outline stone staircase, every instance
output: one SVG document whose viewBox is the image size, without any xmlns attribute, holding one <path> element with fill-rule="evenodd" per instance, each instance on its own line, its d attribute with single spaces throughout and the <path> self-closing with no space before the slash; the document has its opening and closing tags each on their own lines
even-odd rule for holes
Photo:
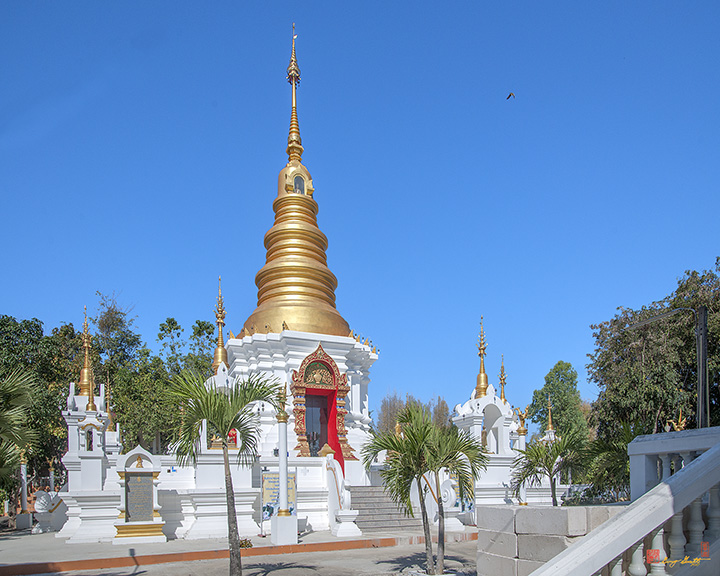
<svg viewBox="0 0 720 576">
<path fill-rule="evenodd" d="M 362 532 L 367 532 L 389 530 L 396 531 L 400 530 L 422 533 L 422 521 L 418 511 L 415 518 L 405 516 L 403 512 L 399 510 L 396 504 L 386 495 L 382 486 L 350 486 L 352 509 L 357 510 L 359 513 L 355 522 Z"/>
</svg>

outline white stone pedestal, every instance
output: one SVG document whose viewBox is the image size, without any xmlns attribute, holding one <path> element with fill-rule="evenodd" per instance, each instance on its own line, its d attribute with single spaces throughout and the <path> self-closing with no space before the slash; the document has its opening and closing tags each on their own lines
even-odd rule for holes
<svg viewBox="0 0 720 576">
<path fill-rule="evenodd" d="M 163 534 L 162 529 L 165 523 L 159 522 L 123 522 L 121 523 L 116 523 L 116 527 L 118 534 L 112 541 L 113 545 L 121 545 L 147 543 L 162 543 L 167 542 L 167 537 Z"/>
<path fill-rule="evenodd" d="M 24 530 L 32 528 L 32 514 L 28 513 L 22 513 L 16 515 L 16 530 Z"/>
<path fill-rule="evenodd" d="M 285 516 L 278 516 L 276 515 L 271 517 L 271 542 L 275 545 L 279 545 L 298 544 L 298 539 L 297 534 L 298 524 L 297 515 Z"/>
<path fill-rule="evenodd" d="M 359 510 L 339 510 L 335 512 L 335 517 L 336 523 L 331 525 L 331 532 L 333 536 L 340 537 L 350 537 L 361 536 L 362 532 L 355 523 Z"/>
</svg>

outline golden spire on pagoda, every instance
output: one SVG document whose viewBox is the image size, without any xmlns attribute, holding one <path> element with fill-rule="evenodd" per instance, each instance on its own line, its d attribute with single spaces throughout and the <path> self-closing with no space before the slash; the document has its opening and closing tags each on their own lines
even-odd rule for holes
<svg viewBox="0 0 720 576">
<path fill-rule="evenodd" d="M 293 22 L 292 49 L 290 62 L 287 71 L 287 79 L 292 87 L 292 105 L 290 129 L 289 131 L 287 151 L 290 161 L 301 161 L 303 149 L 299 128 L 297 109 L 296 91 L 300 80 L 300 70 L 297 61 L 295 47 L 295 41 L 297 37 L 295 33 L 295 25 Z"/>
<path fill-rule="evenodd" d="M 506 400 L 505 395 L 506 375 L 504 367 L 504 355 L 501 355 L 501 370 L 499 376 L 499 380 L 501 388 L 500 398 L 503 402 Z"/>
<path fill-rule="evenodd" d="M 548 410 L 548 418 L 547 431 L 553 431 L 554 429 L 552 421 L 552 405 L 550 399 L 550 395 L 548 395 L 548 402 L 547 406 Z"/>
<path fill-rule="evenodd" d="M 228 360 L 227 351 L 224 346 L 223 335 L 222 331 L 225 324 L 224 320 L 226 315 L 221 289 L 221 277 L 219 276 L 218 282 L 219 280 L 217 303 L 215 308 L 216 324 L 218 328 L 218 332 L 217 345 L 214 354 L 212 366 L 212 373 L 216 374 L 221 362 L 228 366 Z"/>
<path fill-rule="evenodd" d="M 484 358 L 486 354 L 487 344 L 485 338 L 483 324 L 483 316 L 481 316 L 481 329 L 478 344 L 478 354 L 480 357 L 480 367 L 475 390 L 476 394 L 475 395 L 476 398 L 481 398 L 486 395 L 488 386 L 488 377 L 485 370 Z"/>
<path fill-rule="evenodd" d="M 93 412 L 97 410 L 94 400 L 94 379 L 92 365 L 90 359 L 91 338 L 88 331 L 87 308 L 85 305 L 84 310 L 84 318 L 82 339 L 84 351 L 84 363 L 80 373 L 80 390 L 79 395 L 88 396 L 88 401 L 85 410 Z"/>
<path fill-rule="evenodd" d="M 313 197 L 314 190 L 310 173 L 301 161 L 303 149 L 299 130 L 296 91 L 301 78 L 295 48 L 296 36 L 294 26 L 290 64 L 287 69 L 287 79 L 292 88 L 292 108 L 287 150 L 289 160 L 279 175 L 277 196 L 273 204 L 275 223 L 265 236 L 266 263 L 256 276 L 255 282 L 258 288 L 258 306 L 245 323 L 238 337 L 280 331 L 282 326 L 289 326 L 298 331 L 347 337 L 350 332 L 349 326 L 335 308 L 335 293 L 337 279 L 327 266 L 327 238 L 317 225 L 318 206 Z"/>
</svg>

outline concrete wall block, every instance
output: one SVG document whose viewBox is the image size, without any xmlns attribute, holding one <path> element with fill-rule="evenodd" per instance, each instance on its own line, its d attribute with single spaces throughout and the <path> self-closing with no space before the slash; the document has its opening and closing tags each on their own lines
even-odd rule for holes
<svg viewBox="0 0 720 576">
<path fill-rule="evenodd" d="M 515 516 L 516 512 L 519 507 L 506 505 L 504 506 L 476 506 L 476 522 L 478 529 L 488 530 L 502 532 L 515 533 Z"/>
<path fill-rule="evenodd" d="M 530 560 L 538 562 L 545 562 L 551 559 L 571 545 L 573 539 L 563 536 L 556 536 L 536 534 L 534 535 L 521 535 L 517 536 L 518 558 L 525 560 Z"/>
<path fill-rule="evenodd" d="M 605 522 L 610 518 L 609 512 L 609 508 L 604 506 L 589 506 L 585 507 L 587 515 L 587 528 L 588 532 L 593 530 Z"/>
<path fill-rule="evenodd" d="M 517 561 L 517 576 L 528 576 L 534 571 L 542 566 L 543 566 L 543 562 L 539 562 L 528 560 L 523 560 L 521 559 Z"/>
<path fill-rule="evenodd" d="M 478 529 L 478 552 L 483 552 L 515 559 L 517 556 L 517 537 L 514 533 L 498 532 L 491 530 Z"/>
<path fill-rule="evenodd" d="M 517 576 L 517 571 L 516 566 L 518 561 L 514 558 L 509 558 L 502 556 L 480 552 L 478 552 L 477 559 L 477 574 L 481 576 Z"/>
<path fill-rule="evenodd" d="M 519 534 L 542 534 L 566 536 L 575 536 L 587 534 L 587 514 L 584 507 L 540 507 L 526 506 L 517 508 L 515 523 L 515 531 Z"/>
</svg>

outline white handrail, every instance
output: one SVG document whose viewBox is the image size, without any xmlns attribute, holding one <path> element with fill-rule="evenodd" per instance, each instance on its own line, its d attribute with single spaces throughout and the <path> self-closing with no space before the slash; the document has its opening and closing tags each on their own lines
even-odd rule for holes
<svg viewBox="0 0 720 576">
<path fill-rule="evenodd" d="M 622 512 L 600 526 L 541 567 L 531 573 L 531 576 L 591 576 L 620 556 L 631 546 L 662 525 L 675 514 L 683 510 L 694 500 L 702 496 L 711 488 L 720 482 L 720 444 L 717 444 L 689 464 L 639 498 Z"/>
</svg>

